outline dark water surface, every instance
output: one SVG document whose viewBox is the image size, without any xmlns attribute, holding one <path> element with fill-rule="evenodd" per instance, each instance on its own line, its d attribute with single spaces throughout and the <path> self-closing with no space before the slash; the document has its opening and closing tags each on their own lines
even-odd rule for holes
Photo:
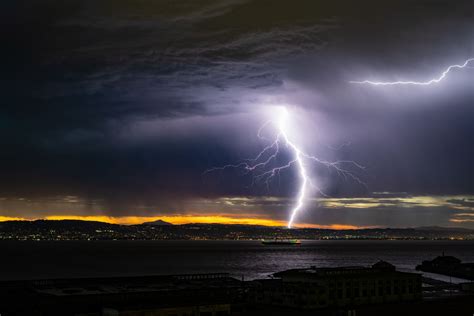
<svg viewBox="0 0 474 316">
<path fill-rule="evenodd" d="M 385 260 L 395 265 L 400 269 L 410 271 L 423 260 L 430 260 L 444 251 L 447 255 L 453 255 L 467 262 L 474 262 L 474 241 L 303 241 L 302 246 L 265 246 L 256 241 L 100 241 L 12 242 L 0 242 L 0 280 L 23 279 L 118 276 L 161 274 L 174 274 L 220 272 L 227 272 L 239 278 L 243 276 L 248 279 L 265 277 L 274 272 L 292 268 L 315 266 L 327 266 L 370 265 L 379 260 Z"/>
</svg>

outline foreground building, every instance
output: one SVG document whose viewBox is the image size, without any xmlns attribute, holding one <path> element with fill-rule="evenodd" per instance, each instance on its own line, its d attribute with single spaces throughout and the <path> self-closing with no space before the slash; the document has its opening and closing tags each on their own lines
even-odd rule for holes
<svg viewBox="0 0 474 316">
<path fill-rule="evenodd" d="M 381 261 L 370 267 L 355 267 L 321 268 L 312 267 L 307 269 L 293 269 L 274 274 L 275 279 L 265 280 L 259 280 L 255 290 L 255 303 L 259 304 L 306 309 L 341 308 L 362 305 L 414 301 L 421 300 L 422 296 L 421 281 L 421 274 L 396 271 L 393 265 Z"/>
<path fill-rule="evenodd" d="M 455 257 L 451 256 L 445 256 L 443 252 L 443 256 L 439 256 L 432 260 L 427 260 L 422 262 L 422 264 L 417 266 L 416 269 L 422 271 L 435 273 L 462 278 L 470 280 L 474 280 L 474 263 L 464 263 L 459 259 Z"/>
<path fill-rule="evenodd" d="M 176 316 L 221 316 L 230 315 L 232 305 L 237 307 L 242 300 L 242 282 L 229 276 L 226 272 L 225 273 L 201 274 L 133 277 L 103 278 L 41 280 L 25 281 L 10 281 L 0 282 L 0 315 L 5 316 L 15 315 L 42 316 Z"/>
<path fill-rule="evenodd" d="M 434 296 L 422 300 L 421 274 L 399 272 L 391 265 L 385 262 L 379 262 L 370 267 L 353 267 L 296 269 L 284 271 L 274 274 L 272 279 L 245 281 L 238 280 L 224 273 L 154 276 L 103 278 L 68 279 L 17 281 L 0 281 L 0 316 L 172 316 L 192 316 L 291 315 L 348 316 L 352 315 L 365 316 L 436 315 L 472 315 L 473 301 L 472 292 L 460 292 L 456 295 Z"/>
</svg>

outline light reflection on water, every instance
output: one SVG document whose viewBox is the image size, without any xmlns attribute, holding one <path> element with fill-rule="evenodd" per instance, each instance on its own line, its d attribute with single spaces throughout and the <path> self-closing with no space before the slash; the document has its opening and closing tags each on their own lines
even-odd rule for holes
<svg viewBox="0 0 474 316">
<path fill-rule="evenodd" d="M 287 269 L 313 266 L 326 267 L 359 265 L 368 266 L 380 260 L 388 261 L 404 271 L 414 271 L 415 266 L 423 260 L 430 260 L 443 253 L 458 257 L 466 262 L 474 262 L 474 241 L 305 241 L 299 246 L 265 246 L 256 241 L 94 241 L 90 242 L 76 241 L 62 241 L 60 242 L 0 242 L 0 251 L 2 255 L 0 266 L 0 279 L 64 278 L 79 277 L 112 276 L 222 272 L 227 272 L 239 278 L 251 279 L 266 277 L 272 273 Z"/>
</svg>

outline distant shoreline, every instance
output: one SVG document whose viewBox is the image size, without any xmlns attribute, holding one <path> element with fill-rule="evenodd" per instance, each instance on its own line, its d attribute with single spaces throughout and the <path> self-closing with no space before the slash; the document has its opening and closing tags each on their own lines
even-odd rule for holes
<svg viewBox="0 0 474 316">
<path fill-rule="evenodd" d="M 341 230 L 313 228 L 298 228 L 290 229 L 286 228 L 248 225 L 222 224 L 193 224 L 171 225 L 161 222 L 136 225 L 122 225 L 99 222 L 74 220 L 40 220 L 36 221 L 9 221 L 0 223 L 0 240 L 32 240 L 36 241 L 45 240 L 252 240 L 273 239 L 326 240 L 474 240 L 474 230 L 462 228 L 430 227 L 406 228 L 374 228 Z"/>
</svg>

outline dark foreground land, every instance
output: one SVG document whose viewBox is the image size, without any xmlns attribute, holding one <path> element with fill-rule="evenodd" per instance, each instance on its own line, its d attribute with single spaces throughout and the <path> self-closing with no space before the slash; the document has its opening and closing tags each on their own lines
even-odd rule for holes
<svg viewBox="0 0 474 316">
<path fill-rule="evenodd" d="M 5 316 L 15 315 L 90 316 L 117 316 L 192 315 L 213 316 L 236 315 L 324 315 L 332 316 L 374 315 L 472 315 L 474 311 L 474 298 L 473 283 L 457 285 L 442 282 L 437 284 L 425 285 L 428 280 L 415 273 L 400 272 L 387 262 L 380 261 L 370 267 L 310 268 L 286 270 L 275 274 L 273 278 L 248 281 L 239 280 L 224 273 L 108 278 L 58 279 L 50 280 L 16 281 L 0 281 L 0 315 Z"/>
<path fill-rule="evenodd" d="M 396 316 L 429 315 L 440 316 L 444 315 L 461 316 L 472 316 L 474 308 L 474 296 L 463 296 L 461 297 L 456 297 L 434 300 L 404 303 L 371 305 L 345 309 L 313 310 L 298 310 L 286 308 L 274 308 L 267 306 L 258 306 L 245 311 L 242 315 L 273 315 L 277 316 L 290 315 L 312 316 L 316 315 L 321 316 L 348 316 L 352 315 L 361 316 Z"/>
<path fill-rule="evenodd" d="M 222 316 L 227 315 L 311 315 L 332 316 L 352 315 L 365 316 L 374 316 L 385 315 L 389 316 L 410 315 L 461 315 L 472 316 L 474 309 L 474 293 L 467 293 L 409 302 L 387 303 L 382 303 L 370 305 L 335 307 L 314 310 L 295 307 L 288 307 L 259 304 L 252 302 L 250 297 L 252 289 L 251 284 L 240 284 L 236 280 L 229 282 L 224 289 L 220 286 L 213 288 L 202 288 L 200 284 L 196 289 L 182 289 L 180 294 L 170 292 L 157 295 L 138 291 L 134 294 L 126 293 L 105 293 L 90 295 L 74 293 L 78 289 L 51 289 L 49 294 L 45 288 L 42 292 L 35 286 L 31 288 L 28 284 L 24 289 L 14 288 L 2 284 L 0 292 L 2 297 L 0 308 L 1 316 L 18 315 L 29 315 L 100 316 L 125 315 L 129 316 L 184 315 Z M 65 291 L 64 295 L 53 294 L 54 291 Z M 97 290 L 91 285 L 89 291 Z"/>
</svg>

